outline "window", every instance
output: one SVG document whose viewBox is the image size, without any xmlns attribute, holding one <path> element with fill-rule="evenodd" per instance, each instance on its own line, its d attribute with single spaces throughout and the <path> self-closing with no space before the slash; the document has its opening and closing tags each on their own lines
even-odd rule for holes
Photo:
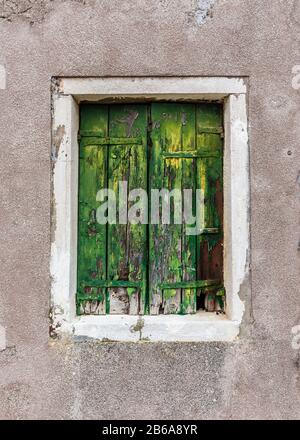
<svg viewBox="0 0 300 440">
<path fill-rule="evenodd" d="M 126 104 L 122 105 L 82 104 L 80 113 L 79 172 L 79 201 L 77 311 L 78 315 L 129 314 L 133 315 L 192 314 L 201 309 L 222 312 L 224 308 L 223 265 L 223 105 L 213 103 L 183 103 L 158 102 L 149 104 Z M 190 195 L 190 215 L 194 218 L 201 215 L 196 206 L 196 189 L 203 193 L 203 224 L 201 230 L 192 232 L 184 212 Z M 115 214 L 108 222 L 99 220 L 100 199 L 108 209 L 107 199 L 114 196 L 111 212 L 106 208 L 106 217 Z M 144 198 L 137 197 L 136 190 L 142 190 Z M 135 214 L 134 222 L 129 221 L 131 214 Z M 102 191 L 114 191 L 113 196 L 107 193 Z"/>
<path fill-rule="evenodd" d="M 244 311 L 243 301 L 239 297 L 241 286 L 249 292 L 249 182 L 247 112 L 247 78 L 210 77 L 121 77 L 115 78 L 52 78 L 52 174 L 51 239 L 51 328 L 52 336 L 67 336 L 105 340 L 134 341 L 145 339 L 152 341 L 232 341 L 237 337 Z M 146 230 L 145 248 L 146 277 L 139 277 L 136 282 L 143 284 L 145 305 L 134 306 L 134 292 L 142 286 L 135 284 L 123 288 L 122 283 L 135 282 L 125 273 L 118 277 L 105 277 L 101 279 L 91 264 L 84 273 L 79 266 L 82 260 L 79 240 L 78 203 L 82 180 L 79 175 L 82 146 L 87 141 L 85 154 L 89 151 L 99 155 L 101 151 L 123 150 L 123 154 L 135 137 L 137 142 L 131 145 L 132 153 L 147 154 L 146 172 L 131 174 L 134 179 L 147 175 L 147 192 L 153 179 L 165 179 L 164 174 L 155 174 L 150 160 L 158 135 L 164 140 L 164 132 L 155 123 L 154 113 L 160 111 L 159 106 L 170 105 L 195 108 L 195 129 L 194 133 L 196 150 L 185 150 L 190 146 L 184 135 L 177 151 L 163 145 L 161 157 L 157 156 L 155 162 L 158 168 L 164 163 L 171 174 L 170 187 L 182 189 L 177 170 L 190 169 L 186 163 L 198 163 L 212 161 L 218 157 L 206 158 L 193 157 L 219 145 L 208 143 L 201 145 L 201 139 L 217 139 L 223 149 L 223 179 L 211 187 L 219 191 L 206 194 L 206 202 L 220 200 L 217 204 L 206 203 L 206 222 L 210 215 L 207 207 L 214 206 L 214 223 L 207 223 L 206 234 L 190 235 L 188 243 L 202 243 L 202 255 L 209 255 L 214 239 L 223 239 L 223 253 L 220 245 L 216 246 L 211 265 L 197 256 L 196 260 L 200 266 L 196 268 L 197 275 L 191 270 L 183 277 L 183 267 L 161 286 L 158 297 L 153 296 L 155 283 L 150 278 L 150 265 L 153 230 L 163 231 L 163 227 L 152 222 L 137 230 Z M 79 112 L 89 108 L 107 108 L 105 121 L 108 136 L 85 136 L 83 122 Z M 203 306 L 216 308 L 214 295 L 225 293 L 216 289 L 211 300 L 200 283 L 209 278 L 216 281 L 223 263 L 223 280 L 219 283 L 226 291 L 226 314 L 208 313 L 202 310 Z M 147 142 L 143 151 L 143 132 L 125 131 L 129 109 L 145 105 L 147 116 Z M 91 227 L 89 241 L 93 242 L 93 230 L 102 198 L 94 187 L 93 201 L 87 221 Z M 124 313 L 114 313 L 114 308 L 122 303 L 112 297 L 113 289 L 126 289 Z M 205 108 L 210 109 L 212 122 L 213 107 L 222 122 L 222 108 L 224 113 L 224 139 L 221 130 L 222 123 L 210 123 L 204 112 Z M 110 131 L 112 111 L 118 107 L 121 112 L 117 135 Z M 171 225 L 170 239 L 186 226 Z M 179 125 L 186 130 L 189 119 L 183 114 Z M 171 124 L 172 118 L 161 117 L 162 124 Z M 159 235 L 159 244 L 168 248 L 163 239 L 165 235 Z M 195 151 L 190 157 L 179 157 L 188 151 Z M 98 289 L 105 289 L 105 297 L 100 297 Z M 216 195 L 223 196 L 223 217 L 221 213 L 221 199 Z M 211 133 L 198 133 L 200 125 L 204 129 Z M 115 225 L 108 225 L 105 230 L 109 239 L 109 229 Z M 179 251 L 176 265 L 182 255 L 189 255 Z M 115 287 L 108 283 L 117 281 L 121 284 Z M 106 246 L 99 249 L 106 257 Z M 178 133 L 174 122 L 172 133 Z M 105 313 L 109 299 L 109 313 Z M 97 131 L 97 126 L 92 126 L 91 131 Z M 192 300 L 187 303 L 183 301 L 188 297 Z M 102 176 L 107 182 L 109 174 Z M 135 119 L 131 128 L 137 127 Z M 121 144 L 115 140 L 121 136 Z M 93 177 L 90 185 L 96 185 Z M 88 252 L 83 259 L 90 258 Z M 195 255 L 187 261 L 194 261 Z M 149 214 L 153 211 L 150 203 Z M 184 267 L 194 268 L 192 264 Z M 81 131 L 81 140 L 77 135 Z"/>
</svg>

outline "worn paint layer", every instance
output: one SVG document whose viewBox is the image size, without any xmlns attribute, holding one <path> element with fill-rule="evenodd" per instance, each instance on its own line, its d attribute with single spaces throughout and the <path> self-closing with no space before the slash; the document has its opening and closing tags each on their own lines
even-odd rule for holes
<svg viewBox="0 0 300 440">
<path fill-rule="evenodd" d="M 208 311 L 223 311 L 225 307 L 223 281 L 223 179 L 222 104 L 155 103 L 151 104 L 101 105 L 86 104 L 81 106 L 80 149 L 78 260 L 78 283 L 77 314 L 190 314 L 203 307 Z M 202 190 L 204 197 L 204 228 L 200 235 L 188 235 L 183 212 L 183 198 L 179 203 L 170 198 L 170 224 L 161 224 L 162 212 L 153 212 L 151 189 L 177 191 L 182 195 L 185 189 L 192 190 L 195 199 L 196 189 Z M 148 224 L 121 223 L 119 208 L 119 184 L 127 181 L 127 192 L 137 188 L 148 190 L 149 212 Z M 95 215 L 99 205 L 96 201 L 98 191 L 107 187 L 116 193 L 117 219 L 115 224 L 99 224 Z M 125 208 L 126 217 L 132 206 L 132 200 Z M 58 128 L 56 137 L 58 145 L 62 128 Z M 194 198 L 193 214 L 196 215 Z"/>
</svg>

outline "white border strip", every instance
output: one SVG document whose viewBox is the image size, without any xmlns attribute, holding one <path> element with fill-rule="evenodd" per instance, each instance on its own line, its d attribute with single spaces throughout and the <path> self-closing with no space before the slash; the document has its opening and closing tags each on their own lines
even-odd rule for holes
<svg viewBox="0 0 300 440">
<path fill-rule="evenodd" d="M 52 327 L 69 331 L 71 323 L 75 316 L 75 302 L 77 263 L 77 211 L 78 201 L 77 196 L 78 192 L 78 146 L 77 139 L 79 123 L 79 108 L 72 96 L 58 96 L 54 98 L 53 131 L 52 137 L 56 144 L 52 146 L 53 175 L 52 180 L 52 204 L 53 208 L 52 217 L 51 258 L 50 272 L 52 281 L 51 297 L 52 313 Z"/>
<path fill-rule="evenodd" d="M 244 311 L 244 305 L 239 296 L 240 289 L 248 274 L 249 232 L 249 175 L 246 94 L 246 86 L 243 79 L 239 78 L 197 78 L 68 78 L 60 80 L 59 90 L 53 93 L 53 135 L 55 156 L 53 164 L 53 207 L 52 217 L 53 231 L 51 253 L 51 274 L 52 330 L 59 335 L 73 335 L 77 337 L 87 337 L 105 340 L 136 341 L 140 340 L 163 341 L 233 341 L 238 335 Z M 224 199 L 224 280 L 227 297 L 226 317 L 200 312 L 191 316 L 145 316 L 141 317 L 124 315 L 92 316 L 76 317 L 75 310 L 76 278 L 77 268 L 77 204 L 78 182 L 78 148 L 77 135 L 79 127 L 79 102 L 84 99 L 100 100 L 106 97 L 124 97 L 133 95 L 142 98 L 160 98 L 167 96 L 176 99 L 181 96 L 198 100 L 200 95 L 210 99 L 224 99 L 225 105 Z"/>
<path fill-rule="evenodd" d="M 0 89 L 5 90 L 6 88 L 6 70 L 4 65 L 0 65 Z"/>
<path fill-rule="evenodd" d="M 88 98 L 93 99 L 103 99 L 109 97 L 146 96 L 150 98 L 176 97 L 200 99 L 209 96 L 213 96 L 216 98 L 223 98 L 232 94 L 246 94 L 246 87 L 244 79 L 211 77 L 187 77 L 183 78 L 165 77 L 159 78 L 155 77 L 141 78 L 124 78 L 69 78 L 61 79 L 60 86 L 60 92 L 67 95 L 72 95 L 81 100 Z"/>
<path fill-rule="evenodd" d="M 93 338 L 108 341 L 129 341 L 133 342 L 144 341 L 166 341 L 171 342 L 180 341 L 184 342 L 211 341 L 228 341 L 233 340 L 238 336 L 239 330 L 239 326 L 238 322 L 234 323 L 223 316 L 204 312 L 200 312 L 195 315 L 190 315 L 186 316 L 176 315 L 141 316 L 140 318 L 129 315 L 104 315 L 100 317 L 101 323 L 99 326 L 99 316 L 84 316 L 80 318 L 74 323 L 73 330 L 74 336 L 79 338 L 84 337 Z"/>
</svg>

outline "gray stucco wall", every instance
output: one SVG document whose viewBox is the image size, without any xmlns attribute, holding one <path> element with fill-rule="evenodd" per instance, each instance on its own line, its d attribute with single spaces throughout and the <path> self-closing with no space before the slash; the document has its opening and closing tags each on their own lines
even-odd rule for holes
<svg viewBox="0 0 300 440">
<path fill-rule="evenodd" d="M 292 88 L 292 67 L 300 63 L 300 0 L 136 0 L 36 1 L 1 1 L 0 12 L 0 63 L 6 67 L 7 88 L 0 91 L 0 197 L 0 322 L 7 330 L 7 348 L 0 353 L 0 418 L 300 418 L 300 351 L 292 348 L 292 327 L 300 324 L 299 217 L 300 188 L 299 183 L 300 157 L 300 92 Z M 50 278 L 49 273 L 50 243 L 50 160 L 51 138 L 50 83 L 51 76 L 101 76 L 105 75 L 192 75 L 249 76 L 249 105 L 251 197 L 251 296 L 248 288 L 240 291 L 247 307 L 240 339 L 232 344 L 144 343 L 137 344 L 49 341 Z"/>
</svg>

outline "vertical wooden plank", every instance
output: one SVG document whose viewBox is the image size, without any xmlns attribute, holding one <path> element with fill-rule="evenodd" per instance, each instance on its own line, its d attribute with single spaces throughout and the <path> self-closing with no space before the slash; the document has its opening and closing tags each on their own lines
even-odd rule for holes
<svg viewBox="0 0 300 440">
<path fill-rule="evenodd" d="M 163 292 L 159 285 L 164 282 L 181 281 L 181 227 L 177 225 L 154 225 L 150 224 L 150 272 L 149 276 L 150 282 L 150 310 L 151 314 L 165 313 L 176 313 L 180 310 L 181 294 L 181 289 L 166 289 Z M 150 189 L 160 189 L 165 188 L 171 190 L 181 186 L 181 167 L 177 158 L 168 159 L 164 159 L 163 152 L 177 151 L 181 151 L 181 125 L 178 120 L 179 112 L 179 107 L 175 104 L 158 103 L 151 106 L 152 122 L 152 131 L 151 136 L 152 142 L 150 172 Z M 153 206 L 151 206 L 151 215 L 153 215 Z"/>
<path fill-rule="evenodd" d="M 163 278 L 163 282 L 180 282 L 182 279 L 182 266 L 181 262 L 182 254 L 182 225 L 174 224 L 174 204 L 171 199 L 171 206 L 170 225 L 163 225 L 163 238 L 165 246 L 164 253 Z M 164 160 L 164 172 L 163 187 L 171 191 L 176 189 L 181 191 L 182 177 L 182 159 L 174 158 Z M 181 300 L 181 288 L 167 289 L 163 290 L 163 306 L 164 314 L 174 314 L 180 312 Z M 165 148 L 171 151 L 180 151 L 181 147 L 181 138 L 179 133 L 178 138 L 174 136 L 169 145 L 165 142 Z M 177 119 L 179 115 L 176 111 L 173 106 L 169 110 L 169 115 L 175 119 Z M 169 130 L 175 132 L 175 127 L 171 128 L 173 124 L 170 124 Z M 179 129 L 178 131 L 180 134 L 180 124 L 178 124 Z M 164 138 L 165 141 L 169 138 Z"/>
<path fill-rule="evenodd" d="M 113 280 L 141 282 L 141 288 L 114 287 L 109 289 L 110 314 L 144 314 L 146 294 L 147 270 L 147 224 L 122 224 L 118 223 L 108 226 L 108 279 Z M 109 174 L 109 188 L 114 190 L 117 195 L 117 214 L 119 215 L 118 205 L 119 181 L 126 181 L 128 186 L 128 194 L 132 189 L 141 188 L 147 191 L 147 105 L 111 105 L 109 117 L 109 138 L 133 138 L 140 137 L 142 140 L 140 145 L 110 145 L 109 150 L 108 164 Z M 135 202 L 132 202 L 127 205 L 128 211 Z"/>
<path fill-rule="evenodd" d="M 205 156 L 198 161 L 198 169 L 197 176 L 198 182 L 204 193 L 204 216 L 205 228 L 216 228 L 218 232 L 212 233 L 206 232 L 199 237 L 198 242 L 198 251 L 199 255 L 197 273 L 199 279 L 216 279 L 223 283 L 223 151 L 222 128 L 222 106 L 218 104 L 199 104 L 197 110 L 197 143 L 198 151 Z M 215 289 L 206 290 L 203 292 L 206 296 L 206 308 L 211 312 L 215 306 Z"/>
<path fill-rule="evenodd" d="M 151 314 L 166 313 L 189 313 L 195 310 L 195 290 L 182 289 L 178 288 L 161 290 L 159 286 L 163 283 L 174 283 L 195 280 L 196 274 L 195 250 L 196 252 L 195 238 L 185 236 L 185 225 L 174 224 L 174 205 L 171 201 L 171 225 L 150 225 L 150 287 L 150 298 Z M 195 188 L 195 182 L 193 168 L 194 160 L 178 157 L 164 158 L 164 154 L 191 150 L 195 150 L 195 107 L 191 104 L 156 103 L 151 105 L 152 117 L 151 151 L 150 170 L 150 188 L 165 189 L 172 190 L 177 189 L 182 193 L 183 188 Z M 184 307 L 182 304 L 182 294 Z"/>
<path fill-rule="evenodd" d="M 96 220 L 96 211 L 98 204 L 96 197 L 98 191 L 106 186 L 106 146 L 91 145 L 81 142 L 80 146 L 79 175 L 79 211 L 78 234 L 78 295 L 81 301 L 77 301 L 77 308 L 78 314 L 105 314 L 105 289 L 92 286 L 88 283 L 97 280 L 105 280 L 106 274 L 106 226 L 98 224 Z M 107 106 L 91 105 L 82 105 L 81 112 L 80 130 L 96 132 L 100 137 L 107 136 L 108 130 L 108 111 Z M 84 300 L 85 297 L 90 299 Z"/>
<path fill-rule="evenodd" d="M 196 262 L 196 245 L 197 235 L 188 235 L 186 230 L 187 226 L 184 221 L 182 229 L 182 281 L 194 281 L 197 279 Z M 191 104 L 186 104 L 182 113 L 182 151 L 196 151 L 196 106 Z M 187 189 L 192 189 L 194 201 L 195 201 L 196 180 L 196 159 L 182 159 L 182 190 Z M 183 314 L 196 312 L 197 303 L 196 298 L 196 289 L 182 289 L 182 300 L 181 311 Z M 196 214 L 196 207 L 194 202 L 194 214 Z"/>
<path fill-rule="evenodd" d="M 148 281 L 149 285 L 149 304 L 150 314 L 155 315 L 163 312 L 163 293 L 160 286 L 163 280 L 164 252 L 165 246 L 163 239 L 164 233 L 164 227 L 160 223 L 160 218 L 156 225 L 153 221 L 153 216 L 156 214 L 152 205 L 151 189 L 161 189 L 163 185 L 164 161 L 162 155 L 161 128 L 162 113 L 160 110 L 160 104 L 152 104 L 150 117 L 151 121 L 151 131 L 149 139 L 149 201 L 150 205 L 149 234 L 149 277 Z"/>
</svg>

